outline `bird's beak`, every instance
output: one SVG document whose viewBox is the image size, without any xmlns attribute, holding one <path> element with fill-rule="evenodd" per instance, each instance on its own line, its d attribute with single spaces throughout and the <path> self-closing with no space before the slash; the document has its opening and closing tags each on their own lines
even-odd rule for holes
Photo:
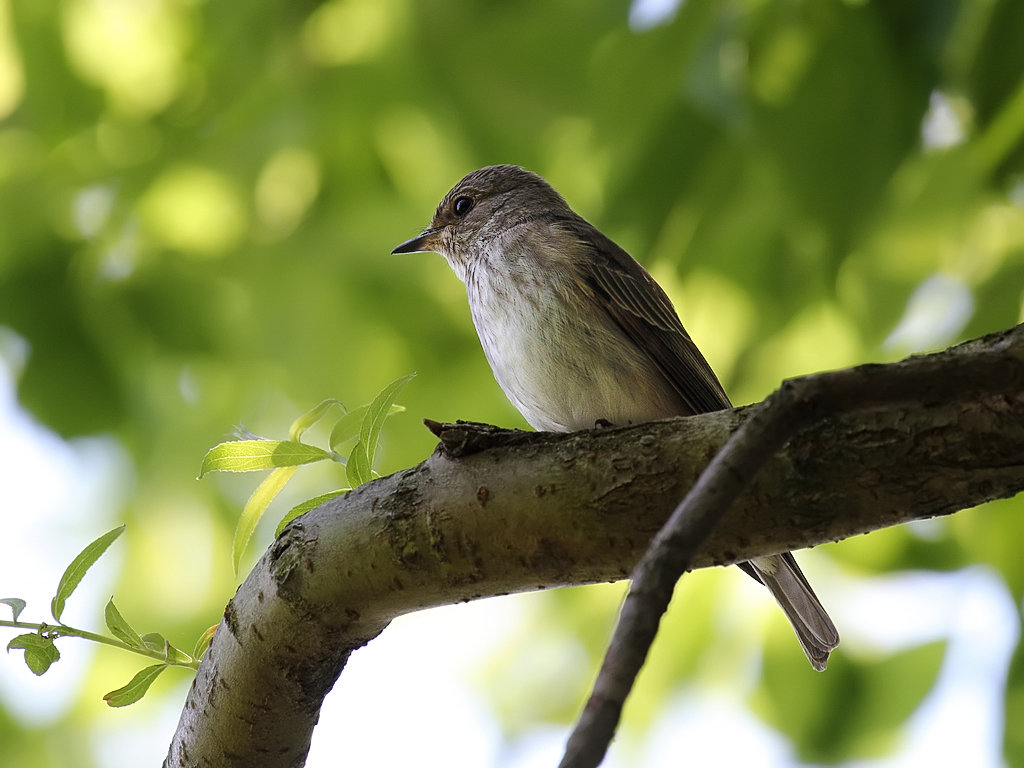
<svg viewBox="0 0 1024 768">
<path fill-rule="evenodd" d="M 399 245 L 393 249 L 392 254 L 400 254 L 436 251 L 436 238 L 440 230 L 438 229 L 428 229 L 420 235 L 405 242 Z"/>
</svg>

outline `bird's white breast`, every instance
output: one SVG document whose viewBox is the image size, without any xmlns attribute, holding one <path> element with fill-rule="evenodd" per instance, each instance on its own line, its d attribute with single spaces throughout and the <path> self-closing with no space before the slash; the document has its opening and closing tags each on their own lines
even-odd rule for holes
<svg viewBox="0 0 1024 768">
<path fill-rule="evenodd" d="M 665 388 L 651 362 L 613 325 L 588 288 L 580 284 L 565 265 L 559 265 L 560 253 L 534 253 L 536 258 L 523 260 L 515 249 L 521 242 L 495 243 L 466 264 L 465 279 L 472 317 L 485 353 L 495 377 L 505 394 L 536 430 L 567 431 L 592 428 L 599 419 L 619 425 L 665 417 L 679 413 L 657 393 Z M 523 266 L 541 259 L 544 269 L 528 269 Z"/>
</svg>

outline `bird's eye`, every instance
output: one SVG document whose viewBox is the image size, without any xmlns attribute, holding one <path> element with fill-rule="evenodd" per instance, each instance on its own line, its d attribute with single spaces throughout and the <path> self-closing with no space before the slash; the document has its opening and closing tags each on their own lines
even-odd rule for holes
<svg viewBox="0 0 1024 768">
<path fill-rule="evenodd" d="M 472 208 L 474 204 L 473 200 L 469 197 L 463 196 L 456 199 L 453 204 L 453 210 L 456 216 L 461 217 L 465 216 Z"/>
</svg>

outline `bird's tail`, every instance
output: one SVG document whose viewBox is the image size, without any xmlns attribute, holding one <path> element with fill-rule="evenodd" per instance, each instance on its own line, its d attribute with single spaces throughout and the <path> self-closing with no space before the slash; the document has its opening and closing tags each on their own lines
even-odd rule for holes
<svg viewBox="0 0 1024 768">
<path fill-rule="evenodd" d="M 830 652 L 840 643 L 837 630 L 808 583 L 791 553 L 785 554 L 761 558 L 739 564 L 741 568 L 768 588 L 782 608 L 794 629 L 801 645 L 812 666 L 819 671 L 825 670 Z"/>
</svg>

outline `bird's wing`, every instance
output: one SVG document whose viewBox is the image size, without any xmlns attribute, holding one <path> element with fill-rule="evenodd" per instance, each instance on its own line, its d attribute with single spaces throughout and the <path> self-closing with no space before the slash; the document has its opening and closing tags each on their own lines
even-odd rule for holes
<svg viewBox="0 0 1024 768">
<path fill-rule="evenodd" d="M 591 269 L 582 270 L 590 288 L 596 293 L 612 320 L 634 344 L 649 354 L 656 366 L 693 414 L 730 408 L 730 402 L 721 384 L 705 359 L 687 333 L 663 290 L 646 271 L 615 243 L 588 225 L 590 231 L 578 239 L 580 246 L 588 251 L 585 257 Z"/>
</svg>

